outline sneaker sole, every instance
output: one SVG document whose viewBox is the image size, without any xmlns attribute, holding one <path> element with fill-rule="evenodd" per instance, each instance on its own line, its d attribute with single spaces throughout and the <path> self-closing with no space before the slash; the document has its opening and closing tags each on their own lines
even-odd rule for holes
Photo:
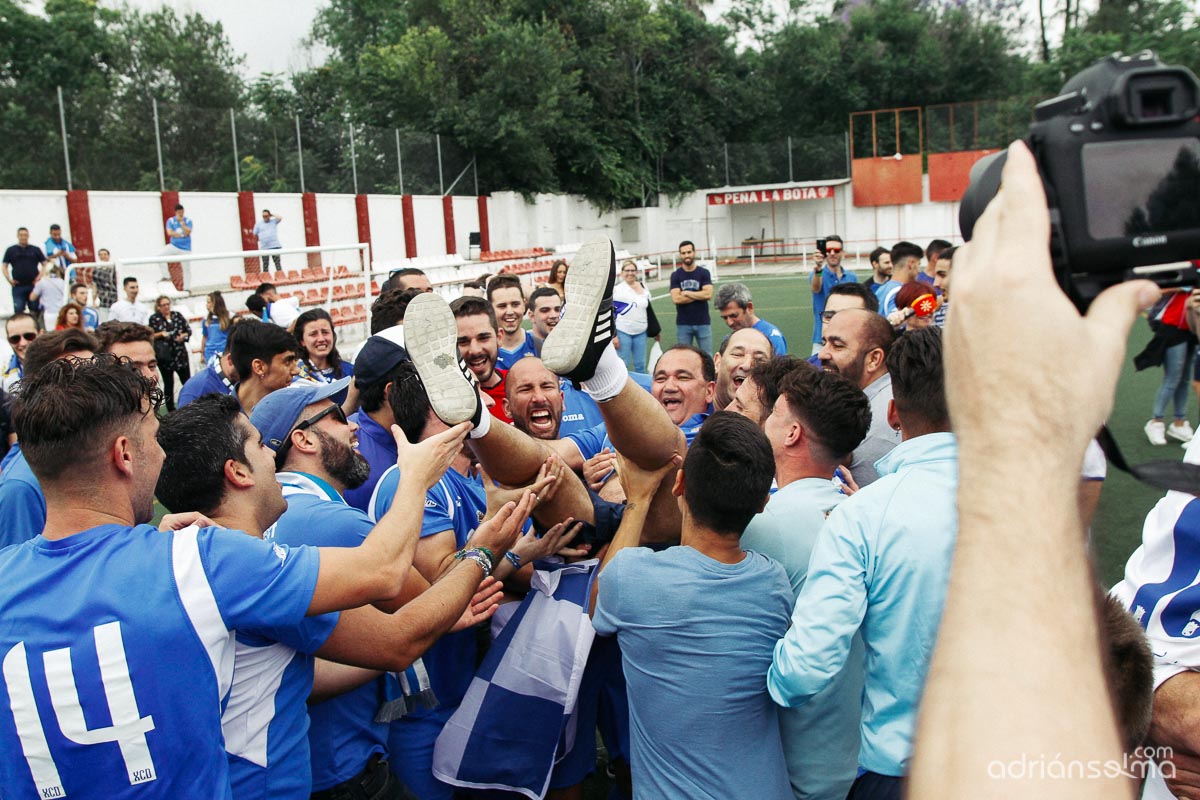
<svg viewBox="0 0 1200 800">
<path fill-rule="evenodd" d="M 607 290 L 612 263 L 615 253 L 610 239 L 604 238 L 590 241 L 581 246 L 569 269 L 565 287 L 564 310 L 568 312 L 548 335 L 542 347 L 542 361 L 549 370 L 560 375 L 571 372 L 578 365 L 589 345 L 597 312 Z"/>
<path fill-rule="evenodd" d="M 1185 444 L 1190 443 L 1192 437 L 1185 438 L 1169 431 L 1167 431 L 1166 436 L 1170 438 Z"/>
<path fill-rule="evenodd" d="M 405 313 L 405 346 L 421 379 L 433 410 L 442 421 L 451 426 L 473 418 L 479 401 L 475 387 L 465 379 L 458 362 L 458 333 L 456 320 L 443 298 L 435 293 L 424 293 L 412 300 Z"/>
</svg>

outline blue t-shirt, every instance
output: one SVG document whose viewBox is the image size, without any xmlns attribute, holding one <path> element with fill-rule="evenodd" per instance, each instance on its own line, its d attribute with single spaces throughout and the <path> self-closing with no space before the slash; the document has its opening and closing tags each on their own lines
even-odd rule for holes
<svg viewBox="0 0 1200 800">
<path fill-rule="evenodd" d="M 46 257 L 65 269 L 71 264 L 61 253 L 77 253 L 75 246 L 65 238 L 56 243 L 51 236 L 45 242 L 45 251 Z"/>
<path fill-rule="evenodd" d="M 812 342 L 819 344 L 822 340 L 822 332 L 823 322 L 822 315 L 829 295 L 834 286 L 844 283 L 857 282 L 857 277 L 852 271 L 844 269 L 842 275 L 839 279 L 829 267 L 822 272 L 822 291 L 813 293 L 814 328 Z"/>
<path fill-rule="evenodd" d="M 178 237 L 170 237 L 170 244 L 181 250 L 190 251 L 192 243 L 190 233 L 186 236 Z M 169 236 L 172 231 L 182 231 L 182 226 L 177 217 L 173 215 L 166 221 L 166 229 Z M 184 221 L 189 231 L 195 229 L 191 219 L 185 216 Z"/>
<path fill-rule="evenodd" d="M 307 701 L 313 686 L 313 654 L 326 642 L 338 622 L 339 614 L 335 612 L 306 618 L 293 625 L 237 630 L 233 685 L 222 721 L 234 800 L 273 800 L 277 798 L 306 798 L 311 791 Z"/>
<path fill-rule="evenodd" d="M 376 485 L 385 472 L 396 465 L 398 453 L 393 434 L 370 417 L 366 411 L 360 410 L 349 418 L 359 426 L 357 434 L 359 444 L 357 450 L 367 460 L 371 467 L 370 475 L 365 483 L 354 489 L 348 489 L 342 494 L 347 503 L 365 513 L 370 513 L 370 501 Z"/>
<path fill-rule="evenodd" d="M 534 344 L 534 338 L 532 332 L 525 331 L 525 338 L 521 345 L 511 351 L 503 347 L 498 347 L 498 354 L 496 366 L 497 369 L 508 370 L 518 360 L 526 356 L 537 355 Z"/>
<path fill-rule="evenodd" d="M 46 502 L 40 483 L 29 466 L 17 442 L 6 456 L 6 463 L 0 477 L 0 548 L 26 541 L 41 534 L 46 522 Z"/>
<path fill-rule="evenodd" d="M 83 323 L 86 330 L 94 332 L 100 323 L 98 310 L 90 306 L 84 306 L 82 311 Z"/>
<path fill-rule="evenodd" d="M 902 284 L 898 281 L 891 279 L 879 287 L 876 291 L 876 296 L 879 302 L 879 313 L 886 315 L 896 310 L 895 303 L 895 296 Z"/>
<path fill-rule="evenodd" d="M 386 754 L 388 725 L 373 721 L 382 697 L 382 679 L 376 679 L 354 690 L 309 707 L 310 726 L 308 731 L 312 776 L 312 792 L 327 789 L 353 777 L 363 769 L 374 753 Z M 331 487 L 308 476 L 285 472 L 277 474 L 288 500 L 288 509 L 264 536 L 286 544 L 304 544 L 333 547 L 355 547 L 362 543 L 375 525 L 364 513 L 347 505 Z M 326 496 L 320 497 L 304 493 L 288 493 L 287 486 L 312 481 Z"/>
<path fill-rule="evenodd" d="M 223 353 L 227 342 L 228 330 L 221 330 L 220 320 L 214 317 L 209 321 L 205 322 L 203 327 L 205 335 L 204 350 L 203 356 L 206 362 L 215 355 L 219 355 Z"/>
<path fill-rule="evenodd" d="M 281 245 L 278 236 L 277 230 L 280 220 L 274 218 L 265 221 L 260 219 L 255 225 L 253 229 L 254 234 L 258 240 L 259 249 L 280 249 Z"/>
<path fill-rule="evenodd" d="M 150 526 L 102 525 L 54 542 L 40 536 L 0 552 L 0 653 L 5 654 L 0 703 L 0 783 L 8 797 L 196 798 L 223 800 L 231 796 L 220 719 L 233 679 L 234 629 L 296 625 L 304 618 L 316 586 L 320 555 L 312 548 L 290 548 L 214 527 L 162 533 Z"/>
<path fill-rule="evenodd" d="M 760 318 L 753 327 L 765 335 L 770 342 L 773 348 L 773 356 L 781 356 L 787 354 L 787 346 L 786 339 L 778 328 L 765 320 Z"/>
<path fill-rule="evenodd" d="M 450 468 L 426 495 L 421 532 L 422 539 L 450 530 L 454 532 L 456 550 L 464 546 L 486 512 L 487 504 L 482 481 L 464 476 Z M 421 658 L 430 676 L 430 684 L 442 709 L 453 709 L 459 705 L 474 675 L 476 651 L 474 630 L 466 630 L 442 636 Z M 395 465 L 380 478 L 371 502 L 371 518 L 380 520 L 391 508 L 400 480 L 400 470 Z M 435 712 L 419 709 L 406 716 L 416 719 Z"/>
<path fill-rule="evenodd" d="M 583 390 L 575 388 L 571 382 L 565 379 L 560 379 L 560 385 L 563 401 L 563 411 L 559 433 L 561 439 L 573 433 L 587 429 L 603 423 L 603 417 L 596 402 Z"/>
<path fill-rule="evenodd" d="M 599 592 L 593 624 L 598 635 L 616 636 L 621 649 L 629 699 L 633 778 L 640 798 L 675 800 L 679 798 L 745 798 L 749 800 L 792 800 L 781 743 L 777 711 L 767 691 L 766 676 L 776 641 L 787 631 L 793 598 L 784 569 L 764 556 L 750 552 L 737 564 L 722 564 L 685 545 L 655 552 L 647 548 L 628 548 L 618 553 L 599 577 Z M 736 766 L 729 760 L 731 742 L 737 742 Z"/>
<path fill-rule="evenodd" d="M 236 397 L 235 385 L 224 376 L 220 369 L 219 359 L 213 359 L 206 368 L 191 377 L 185 383 L 180 391 L 177 401 L 177 405 L 180 409 L 203 395 L 221 393 Z"/>
<path fill-rule="evenodd" d="M 673 271 L 670 278 L 670 288 L 685 291 L 701 291 L 705 285 L 712 285 L 711 275 L 707 269 L 696 265 L 693 270 L 689 272 L 680 267 Z M 709 305 L 708 301 L 694 301 L 686 304 L 676 305 L 676 325 L 710 325 Z"/>
</svg>

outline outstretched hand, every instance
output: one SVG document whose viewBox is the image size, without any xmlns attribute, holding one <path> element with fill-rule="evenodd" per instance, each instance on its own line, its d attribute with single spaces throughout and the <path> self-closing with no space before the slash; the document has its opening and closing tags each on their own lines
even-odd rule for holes
<svg viewBox="0 0 1200 800">
<path fill-rule="evenodd" d="M 487 516 L 493 516 L 506 503 L 519 502 L 526 492 L 533 493 L 533 504 L 530 511 L 554 497 L 562 476 L 562 470 L 558 468 L 564 462 L 552 453 L 543 464 L 532 482 L 524 487 L 508 487 L 495 483 L 481 464 L 479 470 L 485 493 L 487 504 Z"/>
<path fill-rule="evenodd" d="M 533 492 L 525 491 L 519 502 L 507 502 L 492 516 L 478 526 L 468 542 L 468 546 L 478 546 L 487 547 L 498 557 L 512 547 L 529 516 L 535 501 Z"/>
<path fill-rule="evenodd" d="M 455 458 L 461 452 L 464 441 L 471 427 L 470 423 L 464 422 L 429 437 L 416 444 L 411 444 L 399 426 L 392 424 L 392 431 L 397 447 L 397 462 L 402 477 L 419 478 L 427 491 L 440 480 Z"/>
<path fill-rule="evenodd" d="M 450 632 L 457 632 L 474 626 L 491 618 L 497 609 L 503 594 L 503 584 L 490 576 L 482 579 L 479 588 L 458 620 L 452 628 Z"/>
</svg>

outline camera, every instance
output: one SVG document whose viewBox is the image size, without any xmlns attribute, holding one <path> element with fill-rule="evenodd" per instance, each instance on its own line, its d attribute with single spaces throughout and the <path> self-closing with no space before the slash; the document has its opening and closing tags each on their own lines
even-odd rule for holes
<svg viewBox="0 0 1200 800">
<path fill-rule="evenodd" d="M 1187 261 L 1200 258 L 1200 83 L 1188 68 L 1163 64 L 1152 51 L 1130 56 L 1115 54 L 1099 61 L 1068 80 L 1058 96 L 1037 104 L 1026 141 L 1035 157 L 1046 193 L 1051 217 L 1051 256 L 1058 283 L 1082 311 L 1107 286 L 1132 278 L 1148 278 L 1165 287 L 1197 284 L 1197 269 Z M 982 158 L 971 170 L 970 184 L 961 202 L 959 221 L 963 239 L 970 240 L 976 222 L 998 190 L 1006 152 Z"/>
</svg>

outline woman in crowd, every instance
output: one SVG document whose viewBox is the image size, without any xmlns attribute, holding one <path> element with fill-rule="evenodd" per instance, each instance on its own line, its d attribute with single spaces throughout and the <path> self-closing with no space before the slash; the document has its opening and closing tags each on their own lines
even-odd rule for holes
<svg viewBox="0 0 1200 800">
<path fill-rule="evenodd" d="M 60 310 L 57 316 L 55 330 L 59 331 L 71 328 L 76 328 L 84 331 L 82 307 L 76 303 L 72 302 L 67 302 Z"/>
<path fill-rule="evenodd" d="M 563 259 L 557 259 L 552 264 L 546 285 L 556 290 L 561 296 L 565 298 L 565 280 L 568 270 L 568 263 Z"/>
<path fill-rule="evenodd" d="M 174 377 L 178 374 L 181 388 L 190 376 L 190 359 L 186 343 L 191 337 L 191 327 L 186 318 L 179 312 L 171 310 L 171 300 L 164 295 L 157 298 L 155 305 L 155 312 L 150 316 L 149 326 L 154 332 L 154 349 L 162 379 L 166 404 L 168 411 L 175 410 L 174 389 Z"/>
<path fill-rule="evenodd" d="M 207 312 L 203 324 L 203 336 L 202 340 L 203 354 L 206 363 L 215 355 L 219 355 L 224 351 L 228 332 L 232 322 L 232 318 L 227 308 L 223 297 L 220 291 L 214 291 L 207 296 L 206 301 Z"/>
<path fill-rule="evenodd" d="M 294 326 L 294 336 L 300 344 L 300 378 L 324 383 L 332 382 L 353 375 L 353 364 L 343 361 L 336 347 L 336 333 L 329 313 L 322 307 L 303 312 L 297 319 Z M 332 398 L 337 404 L 344 404 L 348 391 L 344 390 Z"/>
<path fill-rule="evenodd" d="M 650 294 L 639 279 L 638 269 L 634 261 L 628 260 L 621 265 L 621 280 L 614 284 L 613 297 L 615 302 L 623 304 L 627 307 L 620 311 L 616 318 L 616 326 L 619 337 L 619 351 L 629 370 L 640 373 L 646 373 L 646 350 L 648 321 L 647 312 L 650 302 Z"/>
</svg>

